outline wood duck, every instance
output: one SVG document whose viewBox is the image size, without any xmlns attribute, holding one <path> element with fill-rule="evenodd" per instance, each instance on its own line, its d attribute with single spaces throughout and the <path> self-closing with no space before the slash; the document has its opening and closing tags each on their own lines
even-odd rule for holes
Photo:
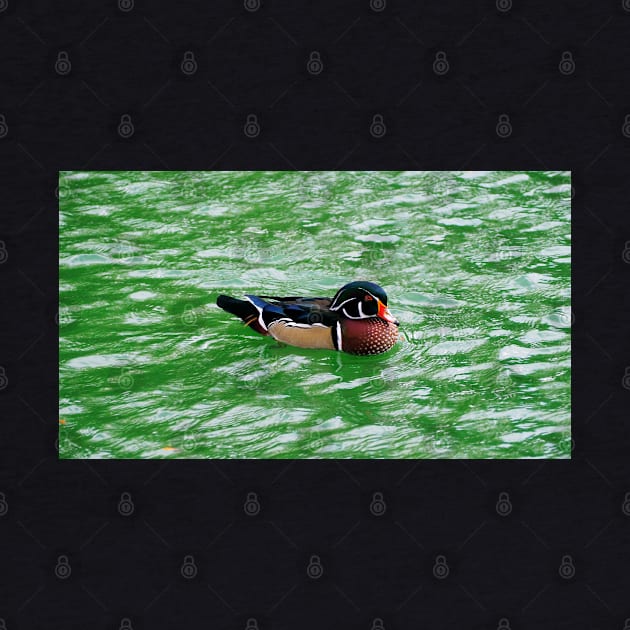
<svg viewBox="0 0 630 630">
<path fill-rule="evenodd" d="M 246 325 L 262 335 L 269 335 L 281 342 L 295 347 L 330 349 L 358 355 L 379 354 L 391 349 L 397 340 L 399 323 L 387 309 L 387 295 L 381 287 L 374 283 L 366 281 L 354 281 L 340 288 L 333 298 L 281 297 L 246 295 L 245 301 L 225 295 L 218 295 L 217 305 L 226 311 L 240 317 Z"/>
</svg>

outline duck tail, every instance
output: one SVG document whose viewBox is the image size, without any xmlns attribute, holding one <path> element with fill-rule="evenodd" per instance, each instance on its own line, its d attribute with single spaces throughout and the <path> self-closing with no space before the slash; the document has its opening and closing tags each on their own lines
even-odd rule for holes
<svg viewBox="0 0 630 630">
<path fill-rule="evenodd" d="M 250 301 L 238 299 L 225 295 L 219 295 L 216 301 L 217 305 L 224 310 L 242 319 L 244 323 L 257 332 L 266 336 L 267 331 L 260 326 L 259 319 L 259 313 L 255 306 Z"/>
</svg>

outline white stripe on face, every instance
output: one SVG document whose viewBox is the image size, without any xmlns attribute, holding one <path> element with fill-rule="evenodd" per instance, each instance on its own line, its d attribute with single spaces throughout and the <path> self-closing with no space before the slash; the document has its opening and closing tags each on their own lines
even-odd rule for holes
<svg viewBox="0 0 630 630">
<path fill-rule="evenodd" d="M 329 309 L 334 311 L 338 310 L 345 304 L 357 298 L 350 298 L 335 306 L 330 305 Z"/>
<path fill-rule="evenodd" d="M 356 320 L 369 318 L 374 316 L 364 316 L 366 315 L 360 316 L 353 316 L 349 314 L 346 310 L 347 309 L 343 309 L 342 311 L 347 318 Z"/>
</svg>

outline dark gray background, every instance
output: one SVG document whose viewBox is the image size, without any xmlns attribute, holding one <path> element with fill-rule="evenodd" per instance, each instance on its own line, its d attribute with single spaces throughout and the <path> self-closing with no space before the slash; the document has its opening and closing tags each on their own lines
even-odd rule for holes
<svg viewBox="0 0 630 630">
<path fill-rule="evenodd" d="M 0 0 L 0 277 L 2 300 L 0 311 L 0 628 L 247 628 L 338 628 L 623 628 L 630 613 L 628 594 L 630 509 L 628 453 L 630 229 L 629 225 L 630 105 L 630 2 L 440 2 L 435 4 L 369 1 L 303 3 L 274 1 L 155 3 L 137 0 L 128 12 L 115 1 L 53 3 Z M 570 169 L 573 173 L 573 460 L 558 462 L 375 461 L 59 462 L 57 458 L 57 172 L 66 169 L 296 169 Z M 319 555 L 324 572 L 315 580 L 306 573 L 312 555 Z M 375 492 L 382 492 L 386 510 L 378 516 L 370 508 Z M 309 73 L 307 62 L 314 50 L 321 56 L 320 74 Z M 244 124 L 252 113 L 259 127 L 255 139 L 244 134 Z M 498 117 L 507 115 L 512 129 L 506 138 L 497 133 Z M 122 115 L 130 115 L 134 134 L 118 133 Z M 383 117 L 385 135 L 369 132 L 375 114 Z M 180 570 L 186 555 L 194 556 L 194 577 Z M 189 50 L 197 66 L 187 75 L 181 64 Z M 496 510 L 500 492 L 509 494 L 509 510 Z M 257 493 L 251 516 L 242 508 L 250 492 Z M 441 554 L 449 568 L 446 577 L 433 569 Z M 443 51 L 449 68 L 433 64 Z"/>
</svg>

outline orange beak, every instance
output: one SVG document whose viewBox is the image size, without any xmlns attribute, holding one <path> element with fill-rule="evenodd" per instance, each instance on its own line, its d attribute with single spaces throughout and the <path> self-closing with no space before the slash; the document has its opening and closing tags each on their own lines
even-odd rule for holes
<svg viewBox="0 0 630 630">
<path fill-rule="evenodd" d="M 378 300 L 378 309 L 377 316 L 383 320 L 393 323 L 397 325 L 399 323 L 392 315 L 385 304 L 382 301 Z"/>
</svg>

